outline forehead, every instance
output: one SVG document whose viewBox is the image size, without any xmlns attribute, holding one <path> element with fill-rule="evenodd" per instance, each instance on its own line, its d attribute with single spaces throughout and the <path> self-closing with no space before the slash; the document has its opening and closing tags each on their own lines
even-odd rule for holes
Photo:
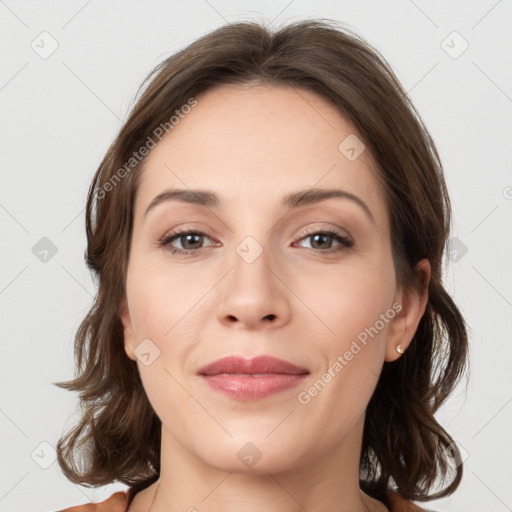
<svg viewBox="0 0 512 512">
<path fill-rule="evenodd" d="M 281 203 L 282 197 L 293 191 L 309 188 L 342 188 L 362 198 L 370 207 L 377 218 L 385 216 L 386 211 L 383 191 L 371 168 L 374 162 L 367 148 L 354 160 L 350 160 L 343 151 L 347 141 L 358 144 L 362 138 L 351 123 L 329 102 L 316 94 L 303 89 L 284 86 L 255 86 L 221 85 L 197 97 L 197 105 L 184 115 L 151 151 L 144 162 L 137 198 L 136 207 L 140 215 L 155 196 L 167 188 L 209 189 L 215 191 L 223 203 L 234 204 L 264 208 L 271 202 Z"/>
</svg>

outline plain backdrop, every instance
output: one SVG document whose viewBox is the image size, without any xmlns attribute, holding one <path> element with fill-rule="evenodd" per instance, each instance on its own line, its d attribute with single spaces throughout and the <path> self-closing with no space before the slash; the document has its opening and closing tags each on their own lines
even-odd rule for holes
<svg viewBox="0 0 512 512">
<path fill-rule="evenodd" d="M 512 284 L 512 142 L 512 1 L 357 1 L 353 0 L 236 2 L 232 0 L 150 1 L 141 2 L 84 0 L 40 2 L 0 0 L 0 88 L 1 124 L 0 247 L 2 261 L 0 279 L 1 336 L 0 459 L 0 512 L 46 512 L 94 500 L 99 501 L 125 486 L 118 484 L 94 490 L 68 483 L 55 460 L 54 447 L 63 430 L 76 419 L 76 396 L 51 384 L 74 377 L 73 336 L 94 295 L 96 287 L 84 262 L 85 239 L 84 210 L 87 189 L 96 168 L 127 115 L 132 100 L 144 76 L 164 58 L 209 31 L 228 22 L 253 19 L 282 22 L 314 17 L 335 18 L 364 37 L 386 57 L 414 101 L 439 148 L 453 205 L 453 251 L 445 282 L 468 321 L 470 330 L 471 372 L 466 395 L 464 382 L 437 415 L 465 453 L 465 475 L 461 486 L 453 496 L 424 506 L 442 511 L 512 511 L 511 429 L 512 421 Z"/>
</svg>

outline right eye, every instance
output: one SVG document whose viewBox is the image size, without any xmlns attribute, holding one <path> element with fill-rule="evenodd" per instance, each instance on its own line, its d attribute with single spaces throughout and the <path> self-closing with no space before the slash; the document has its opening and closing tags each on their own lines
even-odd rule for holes
<svg viewBox="0 0 512 512">
<path fill-rule="evenodd" d="M 206 234 L 200 231 L 186 229 L 184 230 L 177 230 L 167 234 L 160 240 L 159 245 L 170 249 L 174 255 L 176 253 L 187 255 L 188 254 L 193 254 L 202 247 L 196 247 L 188 248 L 187 245 L 199 245 L 204 238 L 209 238 Z M 172 244 L 176 241 L 180 241 L 182 248 L 175 248 Z"/>
</svg>

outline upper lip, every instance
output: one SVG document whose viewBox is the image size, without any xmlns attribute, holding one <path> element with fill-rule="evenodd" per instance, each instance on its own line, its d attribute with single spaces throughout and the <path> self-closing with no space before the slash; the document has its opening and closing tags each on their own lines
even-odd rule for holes
<svg viewBox="0 0 512 512">
<path fill-rule="evenodd" d="M 307 369 L 295 365 L 287 361 L 270 356 L 260 356 L 248 359 L 238 356 L 228 356 L 217 360 L 201 368 L 198 372 L 199 375 L 236 374 L 291 374 L 295 375 L 309 373 Z"/>
</svg>

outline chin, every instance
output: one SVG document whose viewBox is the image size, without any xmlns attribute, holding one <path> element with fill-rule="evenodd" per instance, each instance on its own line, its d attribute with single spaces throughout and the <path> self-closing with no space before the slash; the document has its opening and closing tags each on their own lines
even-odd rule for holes
<svg viewBox="0 0 512 512">
<path fill-rule="evenodd" d="M 304 445 L 294 443 L 288 446 L 278 435 L 273 440 L 266 438 L 268 431 L 258 436 L 243 435 L 230 440 L 226 444 L 218 443 L 214 449 L 210 446 L 205 446 L 198 455 L 209 465 L 221 471 L 229 472 L 237 474 L 257 474 L 278 473 L 287 471 L 301 465 L 301 455 L 304 449 Z M 297 452 L 299 445 L 301 449 L 301 453 Z"/>
</svg>

